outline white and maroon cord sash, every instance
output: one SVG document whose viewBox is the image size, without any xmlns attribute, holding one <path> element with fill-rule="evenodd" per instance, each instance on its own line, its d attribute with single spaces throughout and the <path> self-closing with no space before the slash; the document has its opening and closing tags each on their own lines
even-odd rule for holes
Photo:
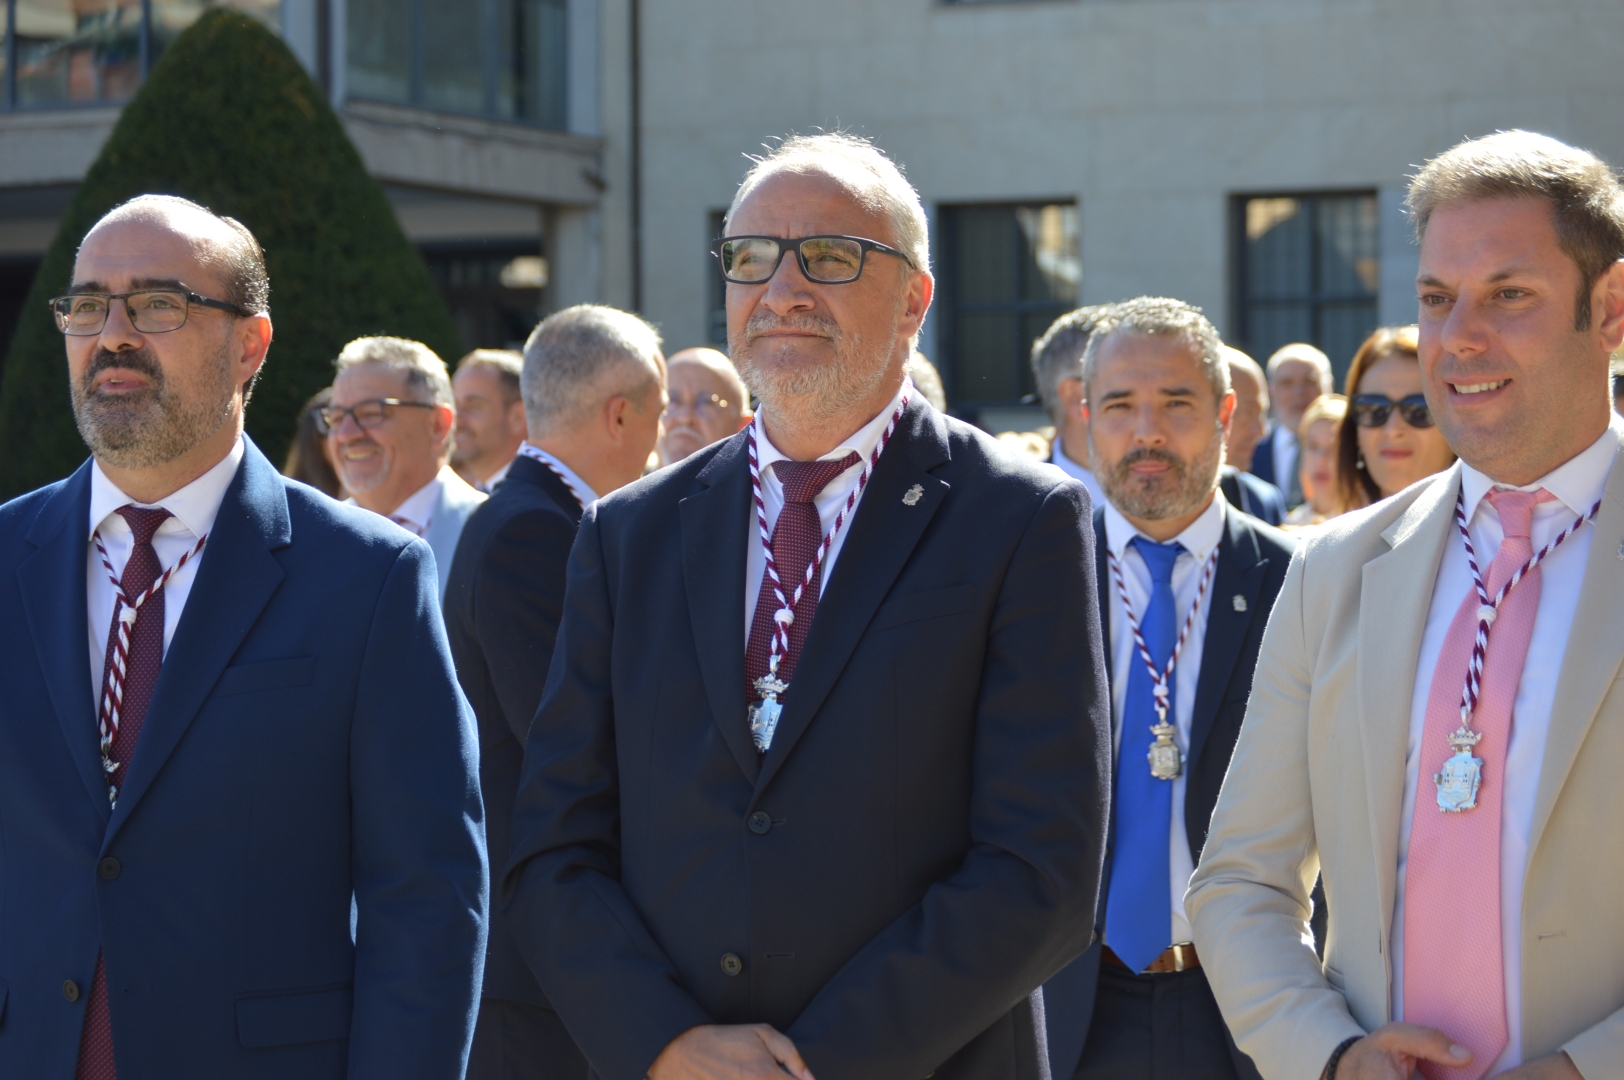
<svg viewBox="0 0 1624 1080">
<path fill-rule="evenodd" d="M 169 568 L 163 571 L 143 593 L 132 601 L 124 592 L 120 581 L 111 564 L 109 557 L 98 530 L 93 535 L 93 541 L 114 590 L 115 600 L 115 616 L 118 626 L 109 673 L 104 683 L 98 718 L 101 751 L 104 769 L 109 779 L 120 763 L 111 761 L 111 747 L 119 727 L 126 669 L 133 627 L 142 606 L 153 596 L 165 588 L 170 579 L 204 548 L 208 534 L 201 537 L 193 548 L 185 553 Z M 113 794 L 116 798 L 116 785 Z"/>
<path fill-rule="evenodd" d="M 1219 554 L 1219 546 L 1215 544 L 1205 564 L 1198 590 L 1189 613 L 1164 669 L 1158 670 L 1141 630 L 1141 626 L 1128 595 L 1120 563 L 1114 552 L 1107 549 L 1107 556 L 1118 594 L 1134 638 L 1137 651 L 1153 682 L 1153 692 L 1160 719 L 1164 722 L 1170 705 L 1171 679 L 1178 659 L 1194 625 L 1213 577 Z"/>
<path fill-rule="evenodd" d="M 526 441 L 521 443 L 518 453 L 539 462 L 549 469 L 565 486 L 583 509 L 587 506 L 587 500 L 583 499 L 580 492 L 546 452 Z"/>
<path fill-rule="evenodd" d="M 1462 726 L 1468 728 L 1478 702 L 1482 674 L 1490 630 L 1505 599 L 1527 573 L 1536 567 L 1585 524 L 1592 521 L 1600 510 L 1600 499 L 1584 514 L 1575 519 L 1563 532 L 1531 556 L 1529 560 L 1515 571 L 1493 598 L 1489 597 L 1477 562 L 1466 519 L 1463 491 L 1457 491 L 1456 522 L 1463 541 L 1475 590 L 1479 599 L 1478 622 L 1461 702 Z"/>
<path fill-rule="evenodd" d="M 821 569 L 825 557 L 864 489 L 872 471 L 886 447 L 907 405 L 909 397 L 905 390 L 870 457 L 831 528 L 818 546 L 801 581 L 796 586 L 792 598 L 787 599 L 773 556 L 760 475 L 756 432 L 762 421 L 760 412 L 748 429 L 748 451 L 753 497 L 757 515 L 759 538 L 764 555 L 767 575 L 772 584 L 777 608 L 774 615 L 774 625 L 769 662 L 769 676 L 774 676 L 788 647 L 788 632 L 807 586 Z"/>
</svg>

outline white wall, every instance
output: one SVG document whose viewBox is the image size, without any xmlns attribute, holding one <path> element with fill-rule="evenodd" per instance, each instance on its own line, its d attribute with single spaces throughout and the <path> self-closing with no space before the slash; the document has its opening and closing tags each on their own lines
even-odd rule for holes
<svg viewBox="0 0 1624 1080">
<path fill-rule="evenodd" d="M 1150 292 L 1174 295 L 1203 306 L 1222 328 L 1229 320 L 1227 204 L 1232 193 L 1375 187 L 1382 203 L 1380 317 L 1413 319 L 1413 251 L 1399 209 L 1405 177 L 1415 165 L 1464 137 L 1514 125 L 1535 128 L 1588 147 L 1624 166 L 1623 5 L 1616 0 L 1201 0 L 1073 0 L 975 5 L 911 0 L 706 0 L 644 0 L 644 311 L 662 326 L 672 350 L 703 340 L 706 297 L 706 212 L 726 205 L 747 164 L 741 155 L 785 131 L 841 126 L 872 136 L 902 163 L 928 203 L 1065 196 L 1080 199 L 1085 303 Z"/>
</svg>

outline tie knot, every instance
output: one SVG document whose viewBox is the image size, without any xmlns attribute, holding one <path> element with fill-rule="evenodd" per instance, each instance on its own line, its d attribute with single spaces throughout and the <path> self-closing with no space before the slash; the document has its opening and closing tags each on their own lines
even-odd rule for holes
<svg viewBox="0 0 1624 1080">
<path fill-rule="evenodd" d="M 1500 489 L 1490 490 L 1485 497 L 1494 507 L 1500 519 L 1504 536 L 1508 538 L 1529 538 L 1531 529 L 1531 519 L 1534 507 L 1539 503 L 1551 501 L 1556 497 L 1543 488 L 1535 492 Z"/>
<path fill-rule="evenodd" d="M 140 545 L 150 544 L 155 533 L 164 521 L 172 516 L 169 511 L 160 507 L 147 509 L 129 504 L 116 511 L 128 524 L 134 536 L 135 544 Z"/>
<path fill-rule="evenodd" d="M 806 462 L 780 460 L 772 466 L 782 485 L 786 503 L 810 503 L 836 477 L 860 461 L 860 456 L 854 451 L 840 460 L 821 460 Z"/>
<path fill-rule="evenodd" d="M 1179 555 L 1186 550 L 1178 543 L 1160 544 L 1141 536 L 1136 536 L 1130 542 L 1145 561 L 1155 583 L 1170 585 L 1174 566 Z"/>
</svg>

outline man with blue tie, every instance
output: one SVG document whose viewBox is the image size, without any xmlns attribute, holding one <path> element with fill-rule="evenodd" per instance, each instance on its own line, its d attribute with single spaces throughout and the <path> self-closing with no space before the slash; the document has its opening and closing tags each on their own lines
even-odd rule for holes
<svg viewBox="0 0 1624 1080">
<path fill-rule="evenodd" d="M 1107 500 L 1094 517 L 1101 610 L 1107 641 L 1116 754 L 1106 878 L 1095 946 L 1044 986 L 1051 1069 L 1056 1080 L 1255 1078 L 1256 1071 L 1230 1040 L 1192 944 L 1181 898 L 1195 866 L 1247 702 L 1261 635 L 1290 560 L 1291 542 L 1281 532 L 1232 508 L 1216 492 L 1235 398 L 1216 331 L 1197 309 L 1171 299 L 1140 298 L 1106 308 L 1084 355 L 1082 372 L 1093 463 Z"/>
<path fill-rule="evenodd" d="M 488 890 L 472 715 L 457 688 L 439 615 L 435 567 L 427 546 L 393 524 L 282 478 L 243 432 L 243 411 L 272 339 L 263 253 L 246 227 L 180 198 L 146 195 L 111 211 L 84 238 L 67 294 L 50 302 L 65 339 L 74 416 L 93 457 L 69 478 L 0 506 L 0 720 L 0 1078 L 114 1080 L 233 1078 L 461 1077 L 467 1057 L 483 958 Z"/>
</svg>

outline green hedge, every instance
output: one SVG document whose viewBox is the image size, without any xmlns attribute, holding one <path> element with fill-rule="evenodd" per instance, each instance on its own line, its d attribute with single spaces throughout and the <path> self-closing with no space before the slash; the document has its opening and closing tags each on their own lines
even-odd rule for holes
<svg viewBox="0 0 1624 1080">
<path fill-rule="evenodd" d="M 44 302 L 69 282 L 76 245 L 106 211 L 139 193 L 179 194 L 246 223 L 266 249 L 275 339 L 247 416 L 247 428 L 260 447 L 279 463 L 291 438 L 300 404 L 331 380 L 331 362 L 344 343 L 358 336 L 384 333 L 419 339 L 447 358 L 461 352 L 455 325 L 421 258 L 403 234 L 379 185 L 369 175 L 320 90 L 280 39 L 260 23 L 237 12 L 215 8 L 171 44 L 121 118 L 73 199 L 33 285 L 0 380 L 0 498 L 10 497 L 69 474 L 87 455 L 71 416 L 63 343 Z"/>
</svg>

